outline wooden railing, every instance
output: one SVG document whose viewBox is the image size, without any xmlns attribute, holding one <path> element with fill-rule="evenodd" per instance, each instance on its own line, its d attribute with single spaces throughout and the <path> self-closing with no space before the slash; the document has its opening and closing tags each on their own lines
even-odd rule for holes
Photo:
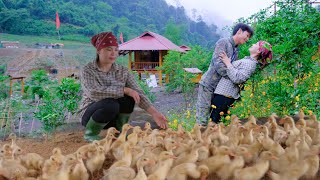
<svg viewBox="0 0 320 180">
<path fill-rule="evenodd" d="M 145 71 L 152 70 L 156 70 L 155 67 L 159 66 L 159 62 L 132 62 L 131 65 L 131 69 L 134 70 L 138 71 L 142 71 L 147 70 Z"/>
</svg>

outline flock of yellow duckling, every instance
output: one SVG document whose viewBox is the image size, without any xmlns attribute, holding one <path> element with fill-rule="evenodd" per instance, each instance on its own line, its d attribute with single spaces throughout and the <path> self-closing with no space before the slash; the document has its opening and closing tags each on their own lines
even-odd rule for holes
<svg viewBox="0 0 320 180">
<path fill-rule="evenodd" d="M 275 114 L 271 115 L 266 123 L 262 125 L 257 125 L 255 116 L 250 116 L 247 122 L 242 124 L 237 116 L 231 116 L 231 125 L 215 124 L 210 122 L 206 128 L 196 124 L 191 132 L 187 132 L 180 125 L 177 131 L 170 129 L 163 130 L 151 129 L 150 123 L 146 123 L 142 130 L 139 126 L 133 127 L 128 124 L 123 125 L 121 133 L 114 128 L 108 128 L 106 137 L 101 140 L 92 142 L 81 147 L 74 153 L 66 155 L 62 154 L 59 148 L 54 148 L 49 159 L 45 159 L 37 153 L 25 153 L 16 143 L 16 136 L 11 134 L 12 144 L 3 144 L 0 154 L 0 179 L 6 179 L 29 180 L 33 179 L 46 180 L 84 180 L 93 179 L 102 168 L 107 156 L 113 157 L 114 161 L 108 169 L 103 169 L 103 180 L 185 180 L 189 178 L 198 179 L 223 179 L 256 180 L 266 177 L 273 180 L 283 180 L 316 179 L 319 168 L 320 136 L 320 124 L 314 114 L 306 118 L 302 110 L 299 114 L 299 119 L 296 123 L 292 117 L 286 116 L 279 118 Z M 128 130 L 133 128 L 132 134 L 127 135 Z"/>
</svg>

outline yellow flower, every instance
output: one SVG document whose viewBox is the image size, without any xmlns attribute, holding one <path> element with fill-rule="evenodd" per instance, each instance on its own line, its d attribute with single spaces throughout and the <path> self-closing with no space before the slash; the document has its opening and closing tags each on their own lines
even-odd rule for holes
<svg viewBox="0 0 320 180">
<path fill-rule="evenodd" d="M 300 100 L 299 96 L 297 96 L 295 97 L 296 101 L 299 101 Z"/>
<path fill-rule="evenodd" d="M 303 105 L 302 110 L 305 110 L 307 108 L 304 106 Z"/>
<path fill-rule="evenodd" d="M 224 113 L 222 110 L 219 114 L 220 114 L 221 117 L 222 115 L 223 117 Z"/>
<path fill-rule="evenodd" d="M 310 110 L 308 111 L 309 115 L 312 115 L 314 113 Z"/>
<path fill-rule="evenodd" d="M 266 94 L 266 92 L 263 91 L 262 94 L 264 97 Z"/>
<path fill-rule="evenodd" d="M 251 93 L 250 96 L 251 99 L 253 97 L 253 93 Z"/>
<path fill-rule="evenodd" d="M 190 111 L 188 109 L 187 113 L 187 117 L 185 118 L 190 118 Z"/>
<path fill-rule="evenodd" d="M 176 124 L 178 123 L 178 120 L 176 119 L 174 119 L 173 123 Z"/>
<path fill-rule="evenodd" d="M 218 108 L 214 105 L 212 105 L 210 106 L 214 109 Z"/>
<path fill-rule="evenodd" d="M 230 116 L 226 116 L 225 119 L 226 120 L 230 120 Z"/>
</svg>

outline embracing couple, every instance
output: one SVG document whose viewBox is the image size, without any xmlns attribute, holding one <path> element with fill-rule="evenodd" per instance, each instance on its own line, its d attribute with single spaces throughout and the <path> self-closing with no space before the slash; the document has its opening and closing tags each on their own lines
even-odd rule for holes
<svg viewBox="0 0 320 180">
<path fill-rule="evenodd" d="M 198 124 L 206 125 L 211 117 L 213 122 L 218 123 L 220 122 L 220 112 L 224 112 L 226 115 L 229 108 L 236 100 L 240 99 L 240 93 L 241 87 L 249 78 L 253 74 L 257 68 L 262 69 L 272 60 L 272 47 L 268 42 L 261 40 L 253 44 L 249 49 L 250 55 L 245 57 L 241 60 L 237 60 L 239 51 L 238 46 L 247 42 L 253 35 L 253 29 L 248 25 L 239 22 L 233 29 L 232 36 L 227 38 L 222 38 L 216 43 L 211 62 L 208 70 L 202 77 L 199 83 L 198 96 L 196 107 L 196 118 Z"/>
</svg>

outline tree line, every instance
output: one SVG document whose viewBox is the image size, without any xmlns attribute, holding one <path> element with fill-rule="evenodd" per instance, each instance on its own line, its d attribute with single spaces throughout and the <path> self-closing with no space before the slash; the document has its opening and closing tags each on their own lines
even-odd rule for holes
<svg viewBox="0 0 320 180">
<path fill-rule="evenodd" d="M 118 38 L 122 31 L 125 41 L 135 37 L 146 31 L 152 31 L 164 35 L 177 44 L 197 44 L 205 48 L 211 48 L 220 37 L 216 32 L 218 26 L 212 25 L 208 25 L 200 18 L 195 21 L 191 20 L 186 14 L 184 7 L 176 7 L 169 5 L 163 0 L 132 0 L 128 1 L 118 0 L 99 0 L 95 1 L 79 0 L 53 0 L 49 1 L 41 0 L 0 0 L 0 32 L 5 33 L 37 35 L 49 35 L 53 36 L 58 35 L 55 26 L 55 15 L 58 11 L 61 23 L 60 33 L 62 37 L 66 39 L 87 41 L 93 35 L 102 31 L 112 31 Z M 80 36 L 88 38 L 79 38 Z"/>
</svg>

